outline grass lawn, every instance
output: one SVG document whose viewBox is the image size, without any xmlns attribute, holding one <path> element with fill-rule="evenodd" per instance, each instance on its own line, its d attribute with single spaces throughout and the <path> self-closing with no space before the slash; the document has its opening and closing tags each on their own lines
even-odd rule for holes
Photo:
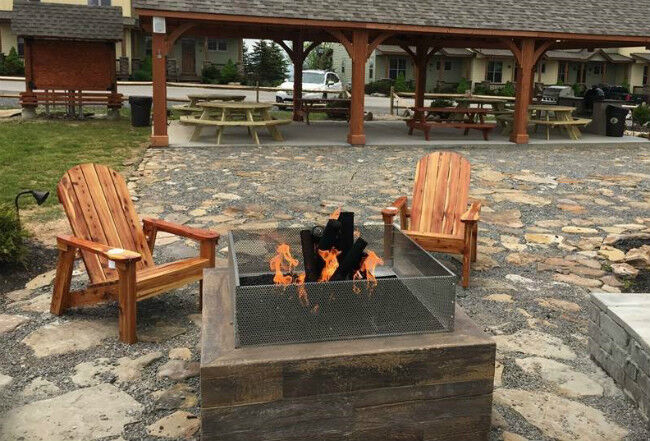
<svg viewBox="0 0 650 441">
<path fill-rule="evenodd" d="M 96 120 L 74 121 L 37 119 L 32 121 L 0 121 L 0 202 L 13 202 L 15 195 L 22 189 L 34 189 L 50 191 L 50 196 L 44 207 L 31 213 L 30 220 L 47 219 L 58 215 L 56 185 L 65 171 L 77 164 L 87 162 L 103 163 L 118 169 L 124 168 L 123 163 L 140 157 L 148 144 L 150 128 L 132 128 L 128 117 L 123 116 L 119 121 Z M 21 206 L 26 208 L 34 206 L 34 202 L 25 197 Z"/>
</svg>

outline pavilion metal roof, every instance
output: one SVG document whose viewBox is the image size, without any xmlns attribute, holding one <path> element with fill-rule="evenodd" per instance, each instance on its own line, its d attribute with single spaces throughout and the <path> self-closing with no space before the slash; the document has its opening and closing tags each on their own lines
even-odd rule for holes
<svg viewBox="0 0 650 441">
<path fill-rule="evenodd" d="M 596 0 L 592 1 L 576 0 L 503 0 L 496 2 L 489 0 L 348 0 L 336 1 L 308 0 L 235 0 L 218 2 L 213 0 L 134 0 L 133 5 L 138 9 L 260 17 L 324 20 L 331 21 L 429 26 L 434 27 L 518 31 L 551 32 L 569 34 L 584 34 L 600 36 L 635 36 L 650 37 L 650 22 L 648 15 L 650 0 Z"/>
<path fill-rule="evenodd" d="M 635 58 L 639 59 L 643 61 L 650 62 L 650 53 L 648 52 L 639 52 L 637 53 L 631 53 L 631 56 Z"/>
<path fill-rule="evenodd" d="M 124 26 L 121 7 L 114 7 L 92 6 L 69 4 L 30 2 L 14 1 L 13 12 L 11 19 L 11 26 L 13 33 L 20 36 L 27 37 L 56 38 L 89 41 L 114 41 L 121 40 Z"/>
</svg>

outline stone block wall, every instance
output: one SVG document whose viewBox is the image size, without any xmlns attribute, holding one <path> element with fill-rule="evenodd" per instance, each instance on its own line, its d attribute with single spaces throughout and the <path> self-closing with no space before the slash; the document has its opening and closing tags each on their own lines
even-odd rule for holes
<svg viewBox="0 0 650 441">
<path fill-rule="evenodd" d="M 589 347 L 590 353 L 595 362 L 603 368 L 638 406 L 642 414 L 650 424 L 650 349 L 647 344 L 617 313 L 617 307 L 612 308 L 600 299 L 593 296 L 590 307 L 589 340 Z"/>
</svg>

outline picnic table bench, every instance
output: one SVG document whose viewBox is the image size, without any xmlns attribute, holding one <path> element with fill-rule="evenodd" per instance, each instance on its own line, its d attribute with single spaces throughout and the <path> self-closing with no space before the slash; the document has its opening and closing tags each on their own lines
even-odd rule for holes
<svg viewBox="0 0 650 441">
<path fill-rule="evenodd" d="M 202 113 L 203 109 L 197 105 L 200 102 L 212 101 L 235 102 L 244 101 L 246 97 L 242 95 L 214 94 L 188 94 L 189 103 L 172 106 L 172 109 L 189 114 L 198 114 Z"/>
<path fill-rule="evenodd" d="M 264 126 L 276 141 L 283 141 L 283 138 L 277 126 L 291 123 L 291 119 L 279 120 L 271 117 L 270 110 L 275 103 L 231 102 L 200 102 L 196 104 L 203 110 L 200 116 L 183 116 L 179 119 L 182 124 L 195 126 L 194 131 L 190 139 L 192 141 L 198 141 L 203 127 L 217 127 L 217 144 L 219 146 L 225 127 L 246 127 L 255 144 L 260 144 L 257 129 Z"/>
<path fill-rule="evenodd" d="M 302 99 L 301 112 L 305 118 L 305 122 L 309 125 L 310 121 L 309 117 L 310 113 L 319 112 L 323 112 L 329 114 L 344 114 L 349 121 L 350 104 L 351 100 L 343 98 L 342 99 L 338 98 L 330 99 L 332 98 L 309 98 L 307 99 Z"/>
<path fill-rule="evenodd" d="M 483 134 L 483 138 L 487 141 L 489 132 L 496 127 L 496 124 L 485 122 L 485 115 L 491 113 L 491 109 L 487 109 L 463 107 L 413 107 L 411 108 L 415 113 L 414 117 L 405 121 L 409 129 L 409 135 L 412 135 L 414 130 L 423 130 L 427 142 L 429 139 L 429 133 L 432 127 L 446 127 L 464 129 L 464 135 L 468 134 L 470 129 L 480 130 Z M 458 118 L 444 118 L 434 119 L 436 115 L 445 114 L 451 116 L 455 116 Z"/>
<path fill-rule="evenodd" d="M 553 128 L 562 128 L 572 140 L 580 139 L 581 133 L 579 127 L 583 127 L 590 123 L 592 119 L 578 118 L 574 118 L 572 115 L 576 108 L 569 106 L 545 105 L 532 104 L 528 108 L 529 116 L 528 125 L 534 125 L 534 132 L 537 132 L 537 128 L 541 126 L 545 127 L 546 135 L 546 139 L 550 141 L 550 130 Z M 497 115 L 497 120 L 504 123 L 504 134 L 509 134 L 512 129 L 513 121 L 513 115 Z"/>
</svg>

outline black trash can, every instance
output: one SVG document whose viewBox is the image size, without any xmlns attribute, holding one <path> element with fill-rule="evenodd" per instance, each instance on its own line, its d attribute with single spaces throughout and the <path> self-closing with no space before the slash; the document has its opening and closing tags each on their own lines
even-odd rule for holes
<svg viewBox="0 0 650 441">
<path fill-rule="evenodd" d="M 151 125 L 151 116 L 152 98 L 147 96 L 129 96 L 129 102 L 131 109 L 131 122 L 133 127 L 145 127 Z"/>
<path fill-rule="evenodd" d="M 629 112 L 629 109 L 616 106 L 612 105 L 608 105 L 606 109 L 606 136 L 615 137 L 622 137 L 624 133 L 626 124 L 626 118 Z"/>
</svg>

